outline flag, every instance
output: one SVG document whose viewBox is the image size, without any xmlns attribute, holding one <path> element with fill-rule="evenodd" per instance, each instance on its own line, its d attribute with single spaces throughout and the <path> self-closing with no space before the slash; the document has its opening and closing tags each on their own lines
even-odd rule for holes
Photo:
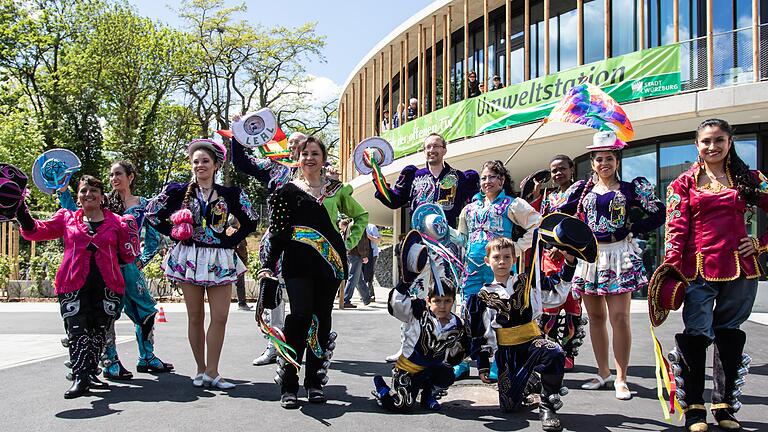
<svg viewBox="0 0 768 432">
<path fill-rule="evenodd" d="M 564 97 L 553 109 L 544 122 L 560 122 L 580 124 L 602 131 L 614 131 L 623 142 L 631 141 L 634 136 L 634 131 L 630 121 L 623 109 L 614 99 L 597 87 L 588 83 L 582 83 L 571 88 Z"/>
</svg>

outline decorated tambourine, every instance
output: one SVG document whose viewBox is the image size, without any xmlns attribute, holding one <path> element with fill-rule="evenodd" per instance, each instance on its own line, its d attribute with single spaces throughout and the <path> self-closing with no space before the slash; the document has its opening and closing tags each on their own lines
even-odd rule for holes
<svg viewBox="0 0 768 432">
<path fill-rule="evenodd" d="M 26 188 L 28 180 L 27 176 L 18 168 L 10 164 L 0 163 L 0 222 L 13 219 L 27 192 Z"/>
<path fill-rule="evenodd" d="M 426 203 L 417 207 L 414 211 L 411 218 L 412 228 L 421 234 L 427 236 L 432 239 L 440 241 L 446 239 L 449 234 L 449 226 L 444 211 L 441 206 L 433 203 Z"/>
<path fill-rule="evenodd" d="M 357 170 L 360 174 L 365 175 L 372 173 L 374 170 L 374 166 L 382 167 L 391 164 L 394 159 L 394 152 L 392 146 L 384 139 L 380 137 L 370 137 L 360 142 L 356 147 L 354 151 L 354 163 Z"/>
<path fill-rule="evenodd" d="M 80 169 L 81 163 L 78 157 L 71 151 L 64 149 L 54 149 L 47 151 L 37 158 L 33 165 L 32 175 L 34 183 L 39 190 L 45 194 L 53 194 L 64 187 L 68 185 L 72 175 Z"/>
<path fill-rule="evenodd" d="M 273 112 L 268 108 L 263 108 L 253 113 L 247 113 L 231 125 L 231 129 L 235 138 L 241 145 L 251 148 L 261 147 L 271 141 L 274 137 L 277 130 L 277 121 Z"/>
</svg>

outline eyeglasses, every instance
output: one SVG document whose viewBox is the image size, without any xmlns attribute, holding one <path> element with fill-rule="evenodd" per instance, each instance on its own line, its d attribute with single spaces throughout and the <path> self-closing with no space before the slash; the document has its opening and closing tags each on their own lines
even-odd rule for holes
<svg viewBox="0 0 768 432">
<path fill-rule="evenodd" d="M 480 177 L 480 180 L 483 181 L 492 181 L 501 179 L 501 177 L 497 175 L 487 175 L 489 176 L 484 176 Z"/>
<path fill-rule="evenodd" d="M 431 150 L 438 148 L 445 148 L 445 146 L 443 145 L 438 144 L 436 145 L 428 145 L 424 147 L 424 150 L 428 151 Z"/>
</svg>

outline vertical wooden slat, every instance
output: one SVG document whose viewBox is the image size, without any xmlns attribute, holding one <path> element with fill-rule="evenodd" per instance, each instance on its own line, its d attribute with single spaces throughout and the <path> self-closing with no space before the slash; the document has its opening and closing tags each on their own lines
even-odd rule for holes
<svg viewBox="0 0 768 432">
<path fill-rule="evenodd" d="M 368 89 L 367 85 L 368 81 L 368 67 L 366 66 L 363 70 L 363 74 L 360 85 L 361 103 L 360 102 L 361 118 L 361 140 L 367 137 L 366 131 L 367 117 L 367 96 Z"/>
<path fill-rule="evenodd" d="M 469 55 L 469 35 L 468 0 L 464 0 L 464 65 L 463 76 L 462 78 L 464 83 L 463 86 L 463 98 L 465 101 L 468 97 L 468 83 L 469 63 L 468 59 Z"/>
<path fill-rule="evenodd" d="M 452 46 L 452 6 L 448 6 L 447 23 L 446 25 L 447 29 L 447 36 L 446 38 L 447 48 L 446 60 L 448 75 L 444 80 L 448 83 L 444 94 L 444 106 L 450 105 L 452 101 L 452 92 L 451 79 L 453 75 L 452 71 L 453 69 Z"/>
<path fill-rule="evenodd" d="M 638 46 L 640 50 L 645 49 L 645 0 L 636 0 L 638 9 Z M 673 0 L 675 4 L 673 8 L 677 6 L 677 0 Z M 677 33 L 677 30 L 674 31 Z"/>
<path fill-rule="evenodd" d="M 428 29 L 426 25 L 422 28 L 422 65 L 423 69 L 422 78 L 422 96 L 424 103 L 420 102 L 420 107 L 421 115 L 427 114 L 427 104 L 426 102 L 430 99 L 430 95 L 427 91 L 427 75 L 428 71 L 427 64 L 427 53 Z"/>
<path fill-rule="evenodd" d="M 707 66 L 708 88 L 714 88 L 714 61 L 713 57 L 714 53 L 713 26 L 713 4 L 712 0 L 706 0 L 706 22 L 707 28 L 706 32 L 707 42 Z"/>
<path fill-rule="evenodd" d="M 584 65 L 584 7 L 583 9 L 584 0 L 577 0 L 577 65 Z"/>
<path fill-rule="evenodd" d="M 754 82 L 759 82 L 761 69 L 760 58 L 760 51 L 761 47 L 760 44 L 761 40 L 760 35 L 759 18 L 759 11 L 758 0 L 752 0 L 752 33 L 753 55 L 753 66 Z"/>
<path fill-rule="evenodd" d="M 10 223 L 11 227 L 11 238 L 12 240 L 11 245 L 13 260 L 13 279 L 19 280 L 19 232 L 16 226 Z"/>
<path fill-rule="evenodd" d="M 549 24 L 550 4 L 550 0 L 544 0 L 544 7 L 543 5 L 544 13 L 543 19 L 544 33 L 544 74 L 547 75 L 550 73 L 550 33 Z"/>
<path fill-rule="evenodd" d="M 7 255 L 7 248 L 6 250 L 7 242 L 6 232 L 7 226 L 10 224 L 6 223 L 0 223 L 0 255 L 4 256 Z"/>
<path fill-rule="evenodd" d="M 524 0 L 524 80 L 529 80 L 531 76 L 530 69 L 531 71 L 530 62 L 530 50 L 531 46 L 530 35 L 530 0 Z"/>
<path fill-rule="evenodd" d="M 424 56 L 423 52 L 424 48 L 424 42 L 423 35 L 424 29 L 422 24 L 419 24 L 419 32 L 417 40 L 418 48 L 417 73 L 418 79 L 417 97 L 418 101 L 418 108 L 417 115 L 422 116 L 424 112 L 425 100 L 424 96 L 425 92 L 424 85 Z"/>
<path fill-rule="evenodd" d="M 377 60 L 374 56 L 373 60 L 372 71 L 372 76 L 369 83 L 370 93 L 370 101 L 369 105 L 370 109 L 370 113 L 371 125 L 369 129 L 369 135 L 366 136 L 372 136 L 376 135 L 376 131 L 377 127 L 376 122 L 377 117 L 376 114 L 376 99 L 377 91 L 376 93 L 377 71 Z"/>
<path fill-rule="evenodd" d="M 394 79 L 393 70 L 393 55 L 394 51 L 392 43 L 389 46 L 388 71 L 388 85 L 387 83 L 388 91 L 388 102 L 390 114 L 388 121 L 391 129 L 392 127 L 392 117 L 396 111 L 396 105 L 392 99 L 393 97 L 393 83 Z"/>
<path fill-rule="evenodd" d="M 510 78 L 511 74 L 511 27 L 512 17 L 511 0 L 505 0 L 505 70 L 505 74 L 504 81 L 505 85 L 509 85 L 511 82 Z"/>
<path fill-rule="evenodd" d="M 409 88 L 409 82 L 408 77 L 409 73 L 408 68 L 409 70 L 409 33 L 406 33 L 404 58 L 405 60 L 405 84 L 404 107 L 404 113 L 402 121 L 403 123 L 407 122 L 407 111 L 409 104 L 410 97 Z"/>
<path fill-rule="evenodd" d="M 447 98 L 450 79 L 449 80 L 448 53 L 448 42 L 449 34 L 448 25 L 449 19 L 447 14 L 443 16 L 443 36 L 442 43 L 443 41 L 442 58 L 442 79 L 443 87 L 442 96 L 443 94 L 441 108 L 447 107 Z"/>
<path fill-rule="evenodd" d="M 483 54 L 484 59 L 483 66 L 483 76 L 482 80 L 484 91 L 488 91 L 489 87 L 488 85 L 489 81 L 489 62 L 488 55 L 489 35 L 488 0 L 483 0 L 483 41 L 484 39 Z"/>
<path fill-rule="evenodd" d="M 611 27 L 612 23 L 611 16 L 611 0 L 604 0 L 604 38 L 605 42 L 604 47 L 604 58 L 610 58 L 611 54 Z"/>
<path fill-rule="evenodd" d="M 400 48 L 399 81 L 399 97 L 398 99 L 400 104 L 404 104 L 405 96 L 406 93 L 405 84 L 406 81 L 404 75 L 405 75 L 404 68 L 404 55 L 405 57 L 404 41 L 400 40 Z M 398 119 L 399 125 L 402 121 L 402 114 Z"/>
<path fill-rule="evenodd" d="M 352 116 L 352 121 L 351 125 L 352 129 L 352 143 L 360 143 L 358 131 L 359 125 L 358 115 L 359 111 L 358 102 L 356 83 L 352 83 L 352 108 L 351 112 Z"/>
<path fill-rule="evenodd" d="M 380 63 L 379 78 L 377 84 L 379 99 L 379 122 L 376 129 L 378 129 L 381 135 L 381 123 L 384 119 L 383 114 L 385 108 L 384 103 L 384 78 L 385 74 L 384 63 L 384 59 L 385 55 L 383 49 L 380 55 Z M 391 97 L 387 101 L 387 105 L 391 107 Z M 388 127 L 392 127 L 391 126 L 388 121 Z"/>
<path fill-rule="evenodd" d="M 31 257 L 35 257 L 36 255 L 36 243 L 37 242 L 33 241 L 31 243 Z"/>
<path fill-rule="evenodd" d="M 673 39 L 675 43 L 679 42 L 679 0 L 673 0 L 673 23 L 674 39 Z M 643 6 L 644 2 L 641 0 L 641 7 Z M 640 47 L 643 48 L 643 46 Z"/>
<path fill-rule="evenodd" d="M 346 167 L 346 144 L 344 130 L 344 104 L 342 100 L 338 106 L 339 128 L 339 167 L 341 179 L 342 181 L 346 181 L 346 177 L 345 173 Z"/>
<path fill-rule="evenodd" d="M 437 108 L 437 68 L 436 37 L 436 31 L 437 19 L 436 15 L 432 15 L 431 39 L 432 37 L 431 54 L 431 96 L 431 100 L 430 111 L 435 111 Z"/>
</svg>

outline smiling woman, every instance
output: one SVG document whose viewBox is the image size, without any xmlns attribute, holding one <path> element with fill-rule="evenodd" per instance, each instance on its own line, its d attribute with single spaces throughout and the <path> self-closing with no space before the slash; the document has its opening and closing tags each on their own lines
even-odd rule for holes
<svg viewBox="0 0 768 432">
<path fill-rule="evenodd" d="M 194 180 L 185 184 L 171 183 L 147 205 L 147 221 L 160 232 L 173 238 L 177 243 L 166 256 L 163 265 L 166 277 L 178 281 L 181 285 L 188 314 L 188 336 L 197 367 L 197 373 L 191 384 L 197 387 L 206 386 L 221 389 L 229 389 L 235 386 L 221 378 L 218 368 L 230 303 L 232 285 L 247 268 L 233 249 L 249 234 L 255 230 L 258 216 L 244 192 L 240 188 L 217 185 L 214 180 L 216 173 L 226 159 L 226 149 L 222 144 L 206 139 L 200 139 L 189 142 L 188 151 Z M 227 234 L 227 221 L 231 214 L 240 222 L 241 228 L 231 235 Z M 207 292 L 212 321 L 206 334 L 204 328 L 205 313 L 204 301 Z"/>
</svg>

